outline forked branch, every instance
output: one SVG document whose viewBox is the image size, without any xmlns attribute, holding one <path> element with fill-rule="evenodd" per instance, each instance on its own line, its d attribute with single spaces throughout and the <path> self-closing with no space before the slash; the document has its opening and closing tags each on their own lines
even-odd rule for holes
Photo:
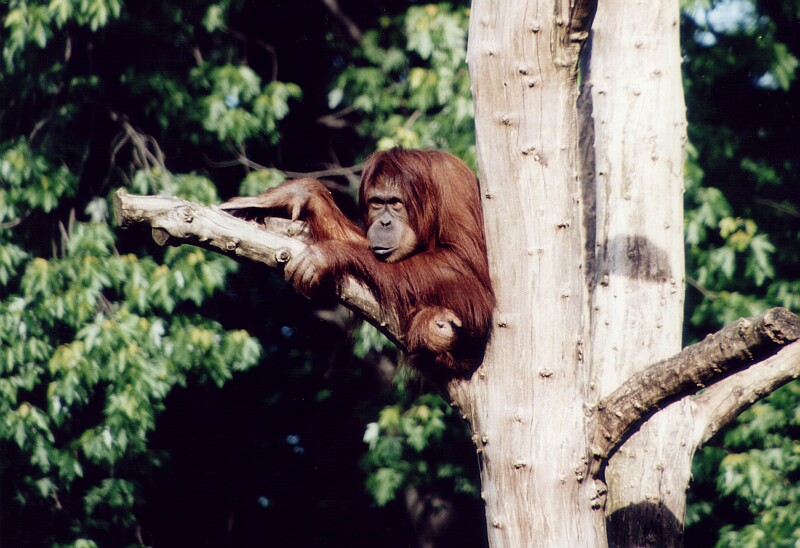
<svg viewBox="0 0 800 548">
<path fill-rule="evenodd" d="M 120 189 L 114 196 L 114 210 L 117 221 L 121 226 L 150 225 L 153 239 L 160 245 L 190 244 L 220 253 L 261 263 L 276 269 L 306 248 L 304 240 L 307 236 L 304 225 L 279 218 L 266 217 L 264 227 L 235 217 L 213 206 L 204 206 L 175 197 L 131 195 Z M 382 310 L 374 296 L 363 284 L 349 277 L 337 289 L 337 296 L 343 304 L 372 323 L 403 349 L 402 338 L 397 320 L 392 311 Z"/>
<path fill-rule="evenodd" d="M 694 393 L 710 384 L 718 381 L 735 372 L 759 363 L 800 338 L 800 318 L 784 308 L 774 308 L 756 317 L 740 320 L 707 337 L 702 341 L 686 348 L 677 355 L 652 365 L 629 379 L 598 404 L 594 420 L 595 424 L 592 450 L 595 461 L 595 473 L 599 468 L 597 462 L 606 459 L 622 441 L 627 432 L 647 415 L 662 405 L 683 396 Z"/>
<path fill-rule="evenodd" d="M 788 345 L 756 366 L 721 380 L 708 388 L 694 400 L 697 410 L 696 416 L 703 428 L 699 433 L 700 437 L 697 441 L 697 445 L 702 445 L 736 417 L 746 408 L 761 398 L 771 393 L 787 382 L 800 377 L 800 342 Z"/>
</svg>

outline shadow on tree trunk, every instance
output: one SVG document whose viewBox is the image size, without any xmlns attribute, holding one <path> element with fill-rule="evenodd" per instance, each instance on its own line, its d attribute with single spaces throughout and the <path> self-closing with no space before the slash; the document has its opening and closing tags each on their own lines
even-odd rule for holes
<svg viewBox="0 0 800 548">
<path fill-rule="evenodd" d="M 607 534 L 610 548 L 674 547 L 683 545 L 683 528 L 681 520 L 677 519 L 669 509 L 662 503 L 648 503 L 644 502 L 628 506 L 614 512 L 607 517 Z"/>
</svg>

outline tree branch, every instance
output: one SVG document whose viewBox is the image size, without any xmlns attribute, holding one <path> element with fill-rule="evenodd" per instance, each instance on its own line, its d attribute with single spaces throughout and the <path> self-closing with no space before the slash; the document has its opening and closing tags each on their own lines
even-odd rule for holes
<svg viewBox="0 0 800 548">
<path fill-rule="evenodd" d="M 362 33 L 360 29 L 353 20 L 348 17 L 342 10 L 339 5 L 337 0 L 322 0 L 323 3 L 340 23 L 344 28 L 351 40 L 356 43 L 360 42 L 362 37 Z"/>
<path fill-rule="evenodd" d="M 750 405 L 790 381 L 800 376 L 800 342 L 788 345 L 774 355 L 761 362 L 757 368 L 750 368 L 723 379 L 711 386 L 695 398 L 694 402 L 698 410 L 697 416 L 704 426 L 696 443 L 698 447 L 706 442 Z"/>
<path fill-rule="evenodd" d="M 120 189 L 114 196 L 114 214 L 120 226 L 150 225 L 154 241 L 160 245 L 189 244 L 227 255 L 261 263 L 273 268 L 277 268 L 305 249 L 308 236 L 305 225 L 284 219 L 269 217 L 264 219 L 264 226 L 237 218 L 213 206 L 203 206 L 176 197 L 131 195 Z M 396 314 L 389 310 L 382 310 L 374 296 L 364 285 L 351 277 L 343 281 L 336 290 L 336 295 L 342 303 L 374 325 L 404 350 L 403 339 Z"/>
<path fill-rule="evenodd" d="M 288 177 L 297 178 L 303 178 L 307 177 L 314 178 L 319 178 L 333 176 L 354 174 L 363 171 L 364 164 L 360 163 L 347 167 L 340 166 L 309 172 L 283 171 Z"/>
<path fill-rule="evenodd" d="M 629 430 L 660 405 L 697 391 L 741 369 L 761 362 L 778 351 L 785 345 L 800 338 L 800 318 L 784 308 L 774 308 L 759 316 L 740 320 L 707 337 L 702 341 L 686 348 L 678 354 L 651 366 L 630 378 L 598 404 L 595 417 L 594 437 L 591 446 L 595 462 L 593 472 L 598 472 L 601 461 L 608 457 L 622 441 Z"/>
</svg>

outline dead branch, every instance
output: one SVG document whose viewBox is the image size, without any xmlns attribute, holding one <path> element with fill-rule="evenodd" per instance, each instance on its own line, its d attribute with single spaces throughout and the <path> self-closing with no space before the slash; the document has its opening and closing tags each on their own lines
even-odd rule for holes
<svg viewBox="0 0 800 548">
<path fill-rule="evenodd" d="M 165 171 L 165 158 L 164 154 L 155 138 L 142 132 L 133 126 L 128 117 L 122 113 L 111 111 L 109 115 L 112 121 L 117 122 L 122 128 L 122 133 L 116 137 L 111 159 L 112 165 L 116 155 L 125 144 L 130 141 L 133 146 L 132 150 L 134 161 L 136 166 L 148 169 L 152 169 L 159 168 Z"/>
<path fill-rule="evenodd" d="M 159 245 L 190 244 L 219 253 L 264 264 L 271 268 L 278 268 L 304 249 L 308 245 L 301 240 L 306 239 L 305 225 L 278 218 L 266 218 L 264 226 L 237 218 L 213 206 L 204 206 L 175 197 L 130 195 L 121 189 L 114 194 L 114 214 L 120 226 L 150 225 L 153 238 Z M 363 284 L 351 278 L 342 282 L 336 290 L 337 298 L 346 306 L 373 324 L 403 349 L 402 337 L 396 315 L 380 308 L 373 294 Z"/>
<path fill-rule="evenodd" d="M 335 166 L 325 169 L 308 172 L 284 171 L 287 176 L 294 178 L 304 178 L 308 177 L 313 178 L 318 178 L 353 174 L 362 172 L 364 164 L 360 163 L 349 167 L 341 166 Z M 340 189 L 344 191 L 345 189 Z M 327 183 L 323 181 L 327 185 Z"/>
<path fill-rule="evenodd" d="M 233 29 L 225 25 L 222 25 L 221 30 L 229 34 L 236 39 L 246 43 L 253 43 L 264 49 L 269 55 L 272 67 L 270 81 L 277 81 L 278 75 L 278 59 L 276 50 L 272 45 L 262 40 L 248 36 L 243 33 Z"/>
<path fill-rule="evenodd" d="M 758 365 L 721 380 L 708 388 L 695 398 L 694 402 L 698 411 L 696 415 L 702 427 L 697 442 L 698 446 L 702 445 L 736 417 L 745 409 L 763 397 L 771 393 L 783 385 L 800 376 L 800 342 L 787 346 Z"/>
<path fill-rule="evenodd" d="M 331 13 L 339 22 L 343 27 L 352 41 L 356 43 L 360 42 L 363 34 L 360 29 L 351 18 L 344 13 L 339 5 L 337 0 L 322 0 L 323 4 L 328 8 Z"/>
<path fill-rule="evenodd" d="M 800 318 L 785 308 L 774 308 L 756 317 L 741 320 L 707 336 L 703 341 L 686 348 L 675 356 L 654 364 L 630 378 L 598 404 L 594 420 L 594 436 L 591 447 L 595 461 L 602 461 L 614 451 L 631 428 L 659 406 L 682 396 L 695 393 L 708 385 L 744 368 L 758 364 L 788 344 L 800 339 Z"/>
</svg>

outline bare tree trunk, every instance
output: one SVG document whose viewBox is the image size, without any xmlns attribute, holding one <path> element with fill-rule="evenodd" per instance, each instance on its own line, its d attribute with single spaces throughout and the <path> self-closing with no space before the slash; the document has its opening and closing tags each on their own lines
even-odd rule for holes
<svg viewBox="0 0 800 548">
<path fill-rule="evenodd" d="M 496 325 L 483 367 L 469 385 L 453 391 L 454 399 L 470 419 L 482 459 L 482 478 L 491 546 L 602 546 L 605 541 L 605 527 L 594 482 L 587 479 L 587 402 L 590 372 L 584 359 L 589 323 L 582 227 L 581 185 L 578 175 L 577 61 L 581 42 L 572 34 L 570 2 L 502 2 L 494 0 L 475 1 L 472 6 L 468 57 L 473 86 L 479 164 L 490 259 L 498 302 Z"/>
<path fill-rule="evenodd" d="M 593 25 L 583 92 L 591 107 L 582 113 L 591 116 L 594 138 L 592 154 L 594 168 L 585 183 L 595 205 L 593 218 L 587 220 L 594 240 L 587 242 L 591 265 L 591 344 L 592 380 L 596 396 L 603 397 L 637 371 L 680 351 L 684 298 L 683 213 L 683 171 L 686 124 L 681 81 L 678 2 L 656 2 L 633 0 L 600 1 Z M 688 400 L 681 400 L 654 416 L 615 453 L 604 472 L 608 485 L 607 512 L 611 546 L 673 546 L 680 543 L 687 488 L 693 455 L 691 409 Z"/>
<path fill-rule="evenodd" d="M 590 33 L 593 3 L 555 0 L 521 3 L 474 0 L 471 18 L 469 56 L 475 103 L 478 155 L 491 268 L 498 301 L 496 325 L 484 364 L 470 382 L 451 383 L 451 396 L 471 423 L 478 452 L 482 457 L 482 479 L 491 546 L 681 546 L 686 494 L 694 451 L 714 432 L 749 403 L 798 374 L 800 350 L 795 342 L 800 336 L 800 319 L 781 308 L 727 327 L 699 345 L 680 351 L 684 297 L 683 212 L 683 170 L 686 127 L 680 68 L 678 1 L 612 0 L 600 4 Z M 582 56 L 582 90 L 578 97 L 577 68 L 581 46 L 588 37 Z"/>
</svg>

